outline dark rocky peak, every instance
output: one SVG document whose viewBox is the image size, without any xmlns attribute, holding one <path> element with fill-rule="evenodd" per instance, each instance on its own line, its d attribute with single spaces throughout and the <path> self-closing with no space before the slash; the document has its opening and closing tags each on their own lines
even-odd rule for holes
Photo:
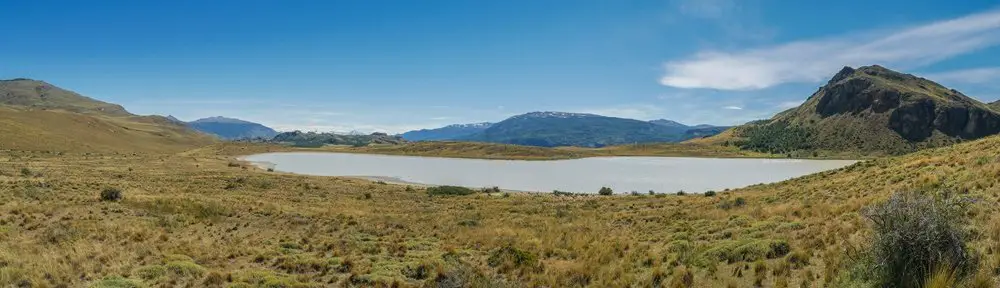
<svg viewBox="0 0 1000 288">
<path fill-rule="evenodd" d="M 847 66 L 845 66 L 834 76 L 829 80 L 827 85 L 831 85 L 847 78 L 854 74 L 855 70 L 851 67 Z"/>
</svg>

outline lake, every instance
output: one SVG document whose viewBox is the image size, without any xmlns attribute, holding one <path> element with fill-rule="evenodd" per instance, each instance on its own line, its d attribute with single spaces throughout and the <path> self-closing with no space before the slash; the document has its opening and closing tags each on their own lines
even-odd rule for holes
<svg viewBox="0 0 1000 288">
<path fill-rule="evenodd" d="M 242 159 L 285 172 L 321 176 L 340 176 L 389 179 L 399 182 L 433 185 L 453 185 L 477 188 L 498 186 L 503 189 L 523 191 L 550 192 L 554 190 L 582 193 L 596 193 L 602 186 L 610 187 L 617 193 L 636 191 L 643 193 L 652 190 L 661 193 L 718 191 L 744 187 L 755 184 L 777 182 L 801 176 L 843 167 L 858 162 L 851 160 L 742 159 L 666 157 L 602 157 L 565 160 L 542 161 L 465 159 L 320 152 L 281 152 L 247 156 Z"/>
</svg>

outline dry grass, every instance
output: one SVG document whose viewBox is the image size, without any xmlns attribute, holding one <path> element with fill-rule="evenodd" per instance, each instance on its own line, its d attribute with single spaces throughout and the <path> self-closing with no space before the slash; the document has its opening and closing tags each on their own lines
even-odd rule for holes
<svg viewBox="0 0 1000 288">
<path fill-rule="evenodd" d="M 825 287 L 841 274 L 844 251 L 866 237 L 866 224 L 857 211 L 899 190 L 952 191 L 981 199 L 968 213 L 978 238 L 970 245 L 984 257 L 980 269 L 992 271 L 999 266 L 1000 214 L 996 203 L 1000 198 L 1000 138 L 992 138 L 900 157 L 873 160 L 838 170 L 778 183 L 725 192 L 715 196 L 556 196 L 548 194 L 478 194 L 466 196 L 430 196 L 423 190 L 346 178 L 301 176 L 261 171 L 244 165 L 229 166 L 233 156 L 286 149 L 278 146 L 222 144 L 178 154 L 56 154 L 31 152 L 4 152 L 0 157 L 0 286 L 31 285 L 41 287 L 69 286 L 126 287 L 132 286 L 173 287 L 416 286 L 473 287 L 539 286 L 644 287 L 749 287 L 754 286 Z M 100 194 L 107 187 L 122 189 L 121 201 L 101 201 Z M 992 274 L 977 275 L 976 283 L 995 283 Z M 746 205 L 724 205 L 740 197 Z"/>
<path fill-rule="evenodd" d="M 146 152 L 175 153 L 210 144 L 216 141 L 212 137 L 198 133 L 177 125 L 166 125 L 154 117 L 134 116 L 123 117 L 86 114 L 49 110 L 24 110 L 5 107 L 0 107 L 0 136 L 0 150 L 40 151 L 57 152 L 80 152 L 123 153 Z"/>
</svg>

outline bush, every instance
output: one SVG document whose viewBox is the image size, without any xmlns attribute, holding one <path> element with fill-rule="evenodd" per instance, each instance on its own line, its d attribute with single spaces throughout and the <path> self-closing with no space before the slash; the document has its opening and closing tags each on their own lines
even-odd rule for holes
<svg viewBox="0 0 1000 288">
<path fill-rule="evenodd" d="M 920 287 L 935 274 L 948 273 L 960 279 L 975 271 L 975 261 L 971 251 L 966 246 L 969 236 L 962 226 L 966 221 L 963 216 L 966 202 L 957 199 L 941 198 L 915 193 L 895 193 L 887 201 L 867 207 L 862 211 L 862 215 L 871 222 L 873 235 L 864 254 L 854 271 L 869 271 L 870 280 L 880 287 Z"/>
<path fill-rule="evenodd" d="M 676 195 L 681 196 L 685 196 L 686 194 L 686 192 L 682 190 L 680 190 L 676 192 Z"/>
<path fill-rule="evenodd" d="M 32 171 L 28 168 L 22 168 L 20 171 L 21 175 L 25 177 L 28 177 L 32 175 Z"/>
<path fill-rule="evenodd" d="M 704 196 L 708 197 L 712 197 L 716 195 L 716 192 L 712 190 L 710 190 L 706 192 L 705 191 Z"/>
<path fill-rule="evenodd" d="M 607 187 L 602 187 L 598 192 L 599 195 L 611 195 L 613 194 L 613 190 L 611 188 Z"/>
<path fill-rule="evenodd" d="M 741 197 L 737 197 L 734 202 L 734 204 L 736 207 L 740 207 L 745 206 L 746 202 L 746 200 L 745 199 Z"/>
<path fill-rule="evenodd" d="M 538 262 L 537 256 L 527 251 L 521 250 L 513 246 L 507 245 L 491 252 L 487 262 L 490 267 L 498 267 L 503 271 L 508 271 L 521 268 L 531 268 L 536 266 Z"/>
<path fill-rule="evenodd" d="M 435 187 L 428 187 L 427 191 L 429 195 L 470 195 L 475 193 L 475 191 L 471 189 L 465 187 L 455 186 L 439 186 Z"/>
<path fill-rule="evenodd" d="M 102 201 L 120 201 L 123 197 L 121 189 L 110 187 L 107 188 L 103 189 L 100 196 Z"/>
</svg>

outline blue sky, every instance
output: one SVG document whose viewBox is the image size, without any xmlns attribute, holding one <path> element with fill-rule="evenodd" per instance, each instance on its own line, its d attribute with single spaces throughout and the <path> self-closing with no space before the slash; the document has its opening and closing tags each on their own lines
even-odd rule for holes
<svg viewBox="0 0 1000 288">
<path fill-rule="evenodd" d="M 255 121 L 283 130 L 394 132 L 452 124 L 501 120 L 512 115 L 543 110 L 593 113 L 646 120 L 664 118 L 688 123 L 730 125 L 763 118 L 800 103 L 842 67 L 876 64 L 930 78 L 986 102 L 1000 98 L 1000 5 L 995 1 L 859 1 L 697 0 L 617 1 L 598 0 L 422 1 L 394 0 L 268 1 L 5 1 L 0 12 L 0 78 L 35 78 L 105 101 L 118 103 L 137 114 L 171 114 L 185 120 L 219 115 Z"/>
</svg>

